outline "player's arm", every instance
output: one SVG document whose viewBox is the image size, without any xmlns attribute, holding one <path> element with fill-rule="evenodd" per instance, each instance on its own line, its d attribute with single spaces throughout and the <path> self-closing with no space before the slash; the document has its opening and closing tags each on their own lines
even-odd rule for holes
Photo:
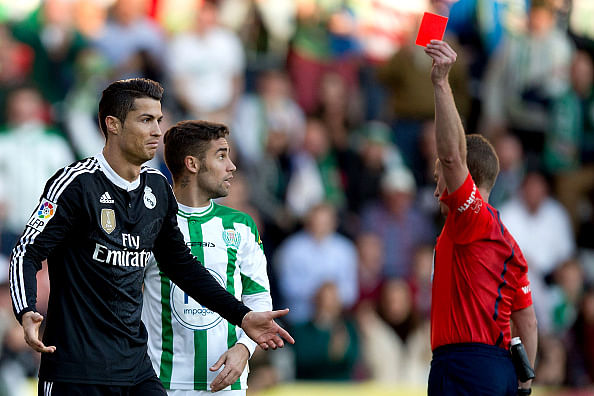
<svg viewBox="0 0 594 396">
<path fill-rule="evenodd" d="M 537 321 L 533 305 L 527 306 L 529 307 L 512 312 L 511 316 L 512 324 L 512 335 L 515 337 L 520 337 L 526 351 L 531 366 L 534 367 L 537 351 L 537 342 L 538 338 Z M 519 387 L 524 388 L 531 388 L 532 379 L 524 383 L 519 382 Z"/>
<path fill-rule="evenodd" d="M 509 278 L 510 282 L 514 282 L 514 286 L 516 292 L 512 301 L 511 311 L 512 311 L 511 317 L 512 323 L 511 328 L 513 337 L 520 337 L 526 351 L 531 366 L 534 367 L 537 350 L 537 340 L 538 334 L 537 325 L 537 321 L 533 305 L 532 296 L 528 274 L 528 265 L 522 251 L 515 241 L 513 241 L 514 260 L 509 261 L 509 267 L 510 273 L 516 275 Z M 525 383 L 518 383 L 521 388 L 530 388 L 532 380 Z"/>
<path fill-rule="evenodd" d="M 434 87 L 435 109 L 436 141 L 438 158 L 442 167 L 447 189 L 451 193 L 457 190 L 464 182 L 468 174 L 466 162 L 466 145 L 465 134 L 459 114 L 457 110 L 451 88 L 448 80 L 449 72 L 456 60 L 457 54 L 446 42 L 438 40 L 431 40 L 424 51 L 433 59 L 433 65 L 431 73 L 431 79 Z"/>
<path fill-rule="evenodd" d="M 206 268 L 199 264 L 186 245 L 176 220 L 177 206 L 173 193 L 169 187 L 169 197 L 170 207 L 156 240 L 153 252 L 161 270 L 184 291 L 202 305 L 218 313 L 232 324 L 238 325 L 255 341 L 264 349 L 282 347 L 284 344 L 281 337 L 290 342 L 295 342 L 288 332 L 280 327 L 273 319 L 286 315 L 289 310 L 258 312 L 252 311 L 223 288 L 210 274 Z"/>
<path fill-rule="evenodd" d="M 248 223 L 250 230 L 247 235 L 238 252 L 238 260 L 241 277 L 242 287 L 242 302 L 252 310 L 258 312 L 268 311 L 272 310 L 272 301 L 270 293 L 270 284 L 267 272 L 267 260 L 263 250 L 262 243 L 256 226 L 252 219 L 248 217 Z M 240 331 L 238 342 L 244 344 L 252 355 L 256 346 L 243 331 Z"/>
<path fill-rule="evenodd" d="M 53 249 L 63 241 L 70 231 L 73 224 L 74 215 L 80 202 L 79 191 L 76 181 L 70 183 L 63 192 L 56 188 L 67 173 L 67 168 L 58 173 L 48 181 L 39 203 L 33 212 L 25 227 L 24 231 L 12 252 L 10 261 L 9 274 L 10 293 L 14 314 L 23 327 L 24 337 L 28 345 L 36 351 L 50 353 L 55 351 L 55 346 L 45 346 L 39 338 L 39 329 L 44 317 L 36 311 L 37 283 L 36 274 L 42 267 L 42 261 L 48 257 Z"/>
<path fill-rule="evenodd" d="M 247 221 L 250 231 L 242 235 L 242 242 L 237 253 L 237 261 L 241 275 L 242 293 L 242 302 L 252 310 L 256 312 L 271 311 L 272 305 L 268 276 L 266 271 L 267 263 L 261 244 L 260 238 L 253 220 L 249 217 Z M 241 376 L 249 359 L 255 350 L 257 344 L 247 336 L 241 328 L 239 331 L 237 343 L 222 355 L 215 364 L 211 367 L 211 371 L 218 371 L 223 365 L 224 368 L 211 383 L 211 390 L 216 392 L 234 383 Z"/>
</svg>

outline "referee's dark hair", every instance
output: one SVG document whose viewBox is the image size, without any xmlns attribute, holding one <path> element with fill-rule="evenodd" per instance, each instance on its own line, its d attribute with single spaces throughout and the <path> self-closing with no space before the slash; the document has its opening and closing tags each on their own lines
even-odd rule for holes
<svg viewBox="0 0 594 396">
<path fill-rule="evenodd" d="M 134 103 L 137 98 L 144 98 L 146 97 L 161 101 L 163 93 L 163 87 L 157 82 L 149 79 L 141 78 L 133 78 L 131 79 L 121 80 L 113 82 L 103 91 L 101 99 L 99 103 L 99 110 L 98 115 L 100 127 L 107 140 L 108 134 L 105 119 L 108 116 L 116 117 L 123 125 L 128 113 L 134 109 Z"/>
<path fill-rule="evenodd" d="M 165 162 L 173 177 L 174 181 L 178 179 L 182 174 L 185 167 L 185 159 L 188 155 L 197 157 L 200 163 L 200 172 L 205 171 L 205 154 L 208 148 L 209 142 L 221 138 L 226 138 L 229 134 L 229 130 L 227 126 L 223 124 L 199 120 L 187 120 L 176 123 L 165 132 L 163 140 L 164 146 L 164 156 Z"/>
<path fill-rule="evenodd" d="M 486 138 L 478 134 L 470 134 L 466 136 L 467 150 L 467 155 L 466 162 L 472 178 L 475 183 L 479 188 L 483 187 L 490 191 L 494 186 L 499 170 L 499 160 L 494 148 Z"/>
</svg>

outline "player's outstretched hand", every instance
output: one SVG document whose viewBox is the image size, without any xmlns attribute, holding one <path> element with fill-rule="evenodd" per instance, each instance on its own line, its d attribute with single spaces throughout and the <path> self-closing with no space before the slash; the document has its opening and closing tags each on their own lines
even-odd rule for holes
<svg viewBox="0 0 594 396">
<path fill-rule="evenodd" d="M 433 65 L 431 75 L 432 82 L 435 84 L 447 79 L 448 74 L 452 66 L 455 62 L 457 58 L 457 54 L 445 41 L 437 40 L 431 40 L 429 44 L 426 46 L 425 51 L 433 60 Z"/>
<path fill-rule="evenodd" d="M 210 369 L 212 371 L 218 371 L 224 364 L 224 368 L 211 383 L 211 392 L 217 392 L 235 383 L 242 373 L 246 365 L 250 355 L 249 351 L 246 346 L 240 343 L 239 342 L 225 352 Z"/>
<path fill-rule="evenodd" d="M 257 312 L 251 311 L 245 315 L 242 321 L 241 327 L 250 338 L 256 342 L 259 346 L 265 350 L 269 348 L 275 349 L 284 346 L 283 339 L 292 344 L 295 342 L 289 333 L 278 325 L 274 320 L 275 319 L 285 315 L 289 312 L 289 309 L 261 312 Z"/>
<path fill-rule="evenodd" d="M 24 333 L 24 337 L 26 342 L 31 348 L 38 352 L 47 353 L 51 353 L 55 352 L 56 348 L 55 346 L 45 346 L 39 338 L 39 329 L 41 324 L 43 320 L 43 316 L 36 312 L 29 311 L 23 314 L 22 321 L 22 325 Z"/>
</svg>

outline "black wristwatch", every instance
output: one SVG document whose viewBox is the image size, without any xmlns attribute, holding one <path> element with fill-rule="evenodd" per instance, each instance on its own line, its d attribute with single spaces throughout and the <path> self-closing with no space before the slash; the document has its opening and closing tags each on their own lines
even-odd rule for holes
<svg viewBox="0 0 594 396">
<path fill-rule="evenodd" d="M 524 396 L 531 395 L 531 388 L 518 388 L 517 393 L 518 396 Z"/>
</svg>

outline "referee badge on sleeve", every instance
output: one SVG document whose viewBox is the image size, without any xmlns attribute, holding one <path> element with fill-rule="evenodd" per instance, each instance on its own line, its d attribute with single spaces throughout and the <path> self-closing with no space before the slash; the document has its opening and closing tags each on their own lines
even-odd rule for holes
<svg viewBox="0 0 594 396">
<path fill-rule="evenodd" d="M 27 226 L 31 227 L 40 232 L 44 229 L 46 225 L 56 213 L 58 205 L 44 198 L 43 198 L 40 203 L 39 207 L 36 209 L 27 223 Z"/>
<path fill-rule="evenodd" d="M 107 234 L 111 234 L 114 230 L 116 227 L 116 222 L 115 213 L 113 209 L 102 209 L 101 212 L 101 225 L 104 230 Z"/>
</svg>

